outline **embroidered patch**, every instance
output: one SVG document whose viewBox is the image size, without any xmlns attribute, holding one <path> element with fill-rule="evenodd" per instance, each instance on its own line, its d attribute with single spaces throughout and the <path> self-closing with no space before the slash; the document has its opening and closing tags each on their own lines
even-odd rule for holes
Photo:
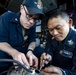
<svg viewBox="0 0 76 75">
<path fill-rule="evenodd" d="M 68 40 L 68 44 L 71 45 L 75 44 L 74 43 L 72 40 Z"/>
</svg>

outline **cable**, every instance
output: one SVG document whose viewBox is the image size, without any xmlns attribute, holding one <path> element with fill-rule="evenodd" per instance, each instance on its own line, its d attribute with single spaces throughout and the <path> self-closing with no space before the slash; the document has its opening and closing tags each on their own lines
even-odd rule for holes
<svg viewBox="0 0 76 75">
<path fill-rule="evenodd" d="M 32 73 L 32 71 L 30 69 L 26 68 L 26 66 L 19 62 L 19 61 L 11 59 L 0 59 L 0 62 L 14 62 L 18 64 L 18 66 L 19 66 L 29 72 Z"/>
</svg>

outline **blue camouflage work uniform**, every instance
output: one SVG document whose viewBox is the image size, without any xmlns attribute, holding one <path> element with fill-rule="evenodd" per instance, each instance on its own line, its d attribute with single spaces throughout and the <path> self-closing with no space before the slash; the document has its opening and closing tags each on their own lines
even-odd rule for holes
<svg viewBox="0 0 76 75">
<path fill-rule="evenodd" d="M 35 36 L 36 38 L 36 31 L 35 33 L 36 25 L 33 25 L 30 29 L 26 29 L 25 31 L 25 35 L 23 38 L 22 31 L 22 27 L 19 21 L 20 13 L 16 13 L 18 14 L 11 12 L 7 12 L 3 14 L 0 16 L 0 42 L 6 42 L 10 44 L 13 48 L 17 49 L 17 50 L 26 54 L 28 45 L 30 44 L 28 43 L 35 42 L 36 41 Z M 5 68 L 9 68 L 7 67 L 11 65 L 7 63 L 0 62 L 0 73 L 3 67 L 3 71 L 4 69 Z M 11 58 L 9 55 L 4 52 L 3 53 L 0 49 L 0 59 L 7 58 Z M 38 55 L 39 57 L 39 52 L 41 52 L 41 49 L 42 48 L 40 48 L 39 47 L 35 49 L 34 54 Z M 40 51 L 37 51 L 38 50 L 40 49 L 40 50 Z"/>
<path fill-rule="evenodd" d="M 49 32 L 47 38 L 47 43 L 45 48 L 45 52 L 46 52 L 52 56 L 52 61 L 49 63 L 55 66 L 60 67 L 62 72 L 63 72 L 63 75 L 76 75 L 76 31 L 72 29 L 70 29 L 69 33 L 65 39 L 66 40 L 64 40 L 60 42 L 56 41 L 50 34 Z"/>
</svg>

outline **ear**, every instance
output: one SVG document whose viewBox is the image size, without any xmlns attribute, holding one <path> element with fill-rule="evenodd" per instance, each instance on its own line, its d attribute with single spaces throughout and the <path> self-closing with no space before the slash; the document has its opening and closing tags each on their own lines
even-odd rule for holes
<svg viewBox="0 0 76 75">
<path fill-rule="evenodd" d="M 24 12 L 23 9 L 24 11 L 24 7 L 27 12 L 27 10 L 26 6 L 20 5 L 20 12 Z"/>
<path fill-rule="evenodd" d="M 71 28 L 73 23 L 72 19 L 70 17 L 69 22 L 69 28 Z"/>
</svg>

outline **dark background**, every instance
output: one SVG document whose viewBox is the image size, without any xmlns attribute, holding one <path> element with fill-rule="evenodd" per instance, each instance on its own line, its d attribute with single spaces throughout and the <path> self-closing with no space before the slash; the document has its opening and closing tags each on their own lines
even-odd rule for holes
<svg viewBox="0 0 76 75">
<path fill-rule="evenodd" d="M 61 9 L 62 11 L 62 9 L 67 11 L 68 12 L 72 12 L 76 11 L 76 0 L 42 0 L 44 7 L 44 13 L 46 13 L 53 10 L 57 9 Z M 0 13 L 2 13 L 6 11 L 6 10 L 15 11 L 13 12 L 18 12 L 19 10 L 20 4 L 21 4 L 23 0 L 0 0 Z M 65 4 L 65 9 L 64 7 Z M 30 1 L 31 1 L 32 0 L 30 0 Z"/>
</svg>

